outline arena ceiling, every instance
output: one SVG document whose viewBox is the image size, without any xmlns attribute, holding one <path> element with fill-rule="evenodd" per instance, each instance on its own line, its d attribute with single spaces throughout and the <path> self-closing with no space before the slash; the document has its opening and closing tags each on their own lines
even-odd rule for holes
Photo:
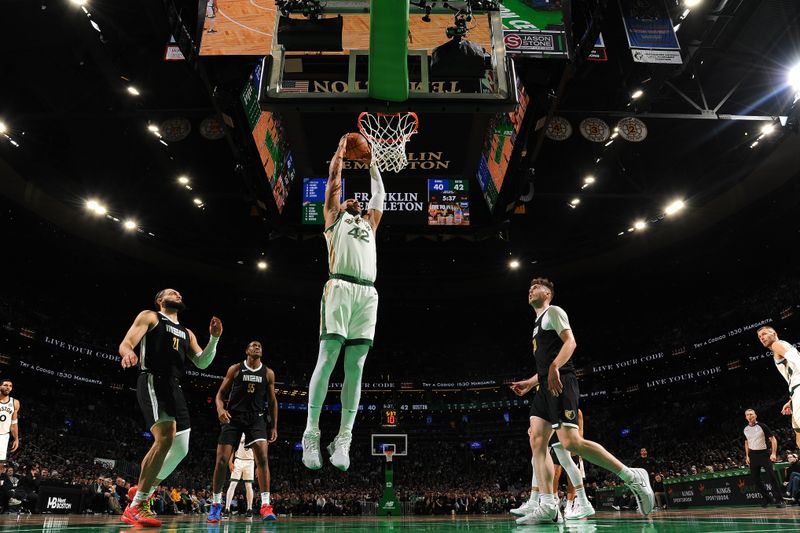
<svg viewBox="0 0 800 533">
<path fill-rule="evenodd" d="M 221 112 L 234 116 L 239 92 L 257 57 L 218 57 L 189 61 L 163 61 L 176 12 L 188 28 L 197 27 L 198 2 L 149 0 L 89 0 L 84 9 L 69 0 L 10 0 L 5 3 L 4 51 L 0 69 L 0 118 L 8 130 L 0 145 L 4 194 L 81 237 L 141 258 L 222 277 L 252 272 L 260 259 L 269 262 L 267 286 L 279 286 L 287 279 L 309 280 L 315 288 L 325 274 L 322 243 L 294 230 L 270 210 L 257 174 L 243 155 L 248 138 L 236 123 L 224 138 L 211 140 L 199 132 L 202 121 Z M 623 114 L 641 113 L 650 133 L 644 142 L 590 143 L 577 134 L 562 143 L 541 138 L 535 131 L 527 141 L 533 177 L 520 170 L 505 184 L 523 194 L 534 192 L 523 214 L 501 216 L 471 233 L 471 240 L 420 237 L 412 231 L 387 232 L 381 245 L 380 272 L 398 280 L 449 273 L 455 282 L 488 276 L 506 279 L 509 259 L 519 259 L 526 273 L 543 270 L 579 275 L 587 269 L 612 269 L 626 261 L 684 242 L 687 255 L 705 248 L 699 237 L 728 222 L 750 204 L 797 180 L 800 136 L 782 127 L 776 117 L 787 114 L 791 101 L 785 72 L 800 59 L 800 3 L 789 0 L 705 0 L 682 20 L 678 34 L 685 60 L 683 66 L 641 66 L 630 61 L 616 1 L 600 2 L 605 16 L 601 26 L 608 48 L 609 62 L 580 64 L 559 93 L 565 62 L 527 60 L 518 67 L 524 78 L 534 81 L 543 106 L 576 125 L 586 116 L 602 117 L 613 125 Z M 147 127 L 169 118 L 187 118 L 193 130 L 183 141 L 164 144 Z M 98 199 L 120 223 L 95 216 L 84 208 L 88 199 Z M 678 198 L 687 204 L 680 216 L 664 218 L 664 206 Z M 775 124 L 775 131 L 752 146 L 767 123 Z M 684 7 L 670 0 L 674 22 L 679 21 Z M 772 117 L 776 120 L 730 120 L 728 116 Z M 138 230 L 125 233 L 122 222 L 134 219 Z M 647 222 L 646 230 L 630 230 L 638 219 Z M 708 118 L 708 111 L 720 105 L 715 112 L 725 120 Z M 185 175 L 191 190 L 176 180 Z M 643 95 L 632 101 L 631 94 L 640 88 Z M 590 174 L 596 182 L 581 189 Z"/>
</svg>

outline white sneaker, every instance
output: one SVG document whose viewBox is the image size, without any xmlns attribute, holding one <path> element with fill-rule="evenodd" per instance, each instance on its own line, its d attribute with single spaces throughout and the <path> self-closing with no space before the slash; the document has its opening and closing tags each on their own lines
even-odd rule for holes
<svg viewBox="0 0 800 533">
<path fill-rule="evenodd" d="M 642 515 L 647 516 L 652 512 L 655 505 L 655 500 L 654 493 L 651 487 L 648 472 L 640 468 L 632 468 L 635 477 L 632 481 L 624 483 L 632 492 L 636 498 L 638 510 Z"/>
<path fill-rule="evenodd" d="M 349 451 L 352 439 L 352 434 L 348 432 L 338 434 L 327 448 L 327 449 L 331 456 L 330 461 L 335 467 L 343 471 L 346 471 L 350 465 Z"/>
<path fill-rule="evenodd" d="M 553 524 L 556 524 L 560 522 L 560 514 L 558 506 L 550 506 L 539 504 L 534 511 L 515 521 L 519 525 Z"/>
<path fill-rule="evenodd" d="M 588 502 L 583 503 L 576 498 L 568 507 L 564 514 L 564 518 L 567 520 L 577 520 L 591 516 L 595 514 L 595 510 L 592 505 Z"/>
<path fill-rule="evenodd" d="M 302 443 L 303 452 L 302 463 L 308 468 L 314 470 L 320 469 L 322 466 L 322 456 L 320 448 L 320 443 L 321 435 L 319 430 L 313 431 L 307 431 L 303 434 Z"/>
<path fill-rule="evenodd" d="M 520 507 L 510 510 L 510 513 L 516 516 L 520 516 L 521 517 L 531 513 L 538 507 L 538 501 L 536 501 L 529 499 L 520 506 Z"/>
</svg>

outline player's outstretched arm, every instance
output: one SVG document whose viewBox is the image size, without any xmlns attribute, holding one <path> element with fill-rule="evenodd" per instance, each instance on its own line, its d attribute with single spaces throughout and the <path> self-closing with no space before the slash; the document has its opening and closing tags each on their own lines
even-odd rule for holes
<svg viewBox="0 0 800 533">
<path fill-rule="evenodd" d="M 376 163 L 373 161 L 369 168 L 371 180 L 371 198 L 368 207 L 367 215 L 364 217 L 370 224 L 375 232 L 381 220 L 384 208 L 385 198 L 385 190 L 380 171 Z"/>
<path fill-rule="evenodd" d="M 201 349 L 193 332 L 189 330 L 189 335 L 190 349 L 195 355 L 191 359 L 194 365 L 200 369 L 205 369 L 211 364 L 216 354 L 216 349 L 218 342 L 223 330 L 221 320 L 216 317 L 212 317 L 209 328 L 210 338 L 205 348 Z"/>
<path fill-rule="evenodd" d="M 215 397 L 215 404 L 220 422 L 224 424 L 229 424 L 231 420 L 229 412 L 225 409 L 224 400 L 229 394 L 233 382 L 239 369 L 238 363 L 230 366 L 219 388 Z"/>
<path fill-rule="evenodd" d="M 327 228 L 333 224 L 339 216 L 340 206 L 340 199 L 342 187 L 341 180 L 341 174 L 343 161 L 346 148 L 347 137 L 346 135 L 341 138 L 337 149 L 331 160 L 329 167 L 329 177 L 326 185 L 324 211 L 325 227 Z"/>
<path fill-rule="evenodd" d="M 129 368 L 135 366 L 138 362 L 138 358 L 133 348 L 138 345 L 146 333 L 157 324 L 157 316 L 155 312 L 150 310 L 145 310 L 138 314 L 125 336 L 119 347 L 119 353 L 122 358 L 121 365 L 124 368 Z"/>
<path fill-rule="evenodd" d="M 276 441 L 278 435 L 277 431 L 278 419 L 278 403 L 276 397 L 274 383 L 275 385 L 275 375 L 272 369 L 268 369 L 268 383 L 269 403 L 270 415 L 272 419 L 273 425 L 270 436 L 268 440 L 271 443 Z"/>
</svg>

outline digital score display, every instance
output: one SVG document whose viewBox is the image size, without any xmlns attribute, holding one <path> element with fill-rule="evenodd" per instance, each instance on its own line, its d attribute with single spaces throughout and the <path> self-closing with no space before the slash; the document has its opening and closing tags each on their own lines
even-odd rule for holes
<svg viewBox="0 0 800 533">
<path fill-rule="evenodd" d="M 381 426 L 385 428 L 396 428 L 398 424 L 398 411 L 394 408 L 387 408 L 382 410 L 382 419 Z"/>
<path fill-rule="evenodd" d="M 390 224 L 404 225 L 455 226 L 468 226 L 470 222 L 469 189 L 469 180 L 437 178 L 420 180 L 388 181 L 385 184 L 387 190 L 383 221 Z M 304 178 L 303 183 L 302 214 L 302 224 L 319 225 L 324 224 L 324 203 L 327 178 Z M 370 187 L 369 178 L 342 179 L 341 202 L 346 198 L 357 198 L 363 207 L 369 204 L 370 197 Z"/>
<path fill-rule="evenodd" d="M 448 225 L 465 226 L 469 225 L 469 181 L 460 179 L 428 179 L 428 225 Z"/>
</svg>

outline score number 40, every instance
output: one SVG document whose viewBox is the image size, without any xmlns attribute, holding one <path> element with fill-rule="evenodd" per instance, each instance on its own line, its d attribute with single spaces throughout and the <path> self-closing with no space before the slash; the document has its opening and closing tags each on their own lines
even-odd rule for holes
<svg viewBox="0 0 800 533">
<path fill-rule="evenodd" d="M 460 182 L 456 182 L 451 190 L 456 191 L 464 191 L 464 184 Z M 434 189 L 432 190 L 444 191 L 445 187 L 444 183 L 434 183 L 432 188 Z"/>
</svg>

